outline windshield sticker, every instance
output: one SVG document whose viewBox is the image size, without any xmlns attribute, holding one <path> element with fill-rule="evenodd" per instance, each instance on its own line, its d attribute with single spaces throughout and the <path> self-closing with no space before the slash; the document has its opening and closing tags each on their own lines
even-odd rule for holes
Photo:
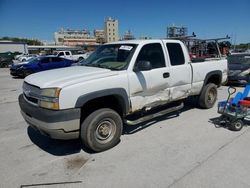
<svg viewBox="0 0 250 188">
<path fill-rule="evenodd" d="M 119 49 L 122 50 L 126 50 L 130 51 L 134 48 L 132 46 L 122 45 L 122 47 L 121 45 Z"/>
</svg>

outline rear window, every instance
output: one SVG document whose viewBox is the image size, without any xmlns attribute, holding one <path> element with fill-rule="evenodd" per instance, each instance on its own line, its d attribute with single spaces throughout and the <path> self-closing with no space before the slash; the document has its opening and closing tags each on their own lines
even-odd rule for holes
<svg viewBox="0 0 250 188">
<path fill-rule="evenodd" d="M 231 64 L 250 64 L 250 54 L 246 54 L 242 55 L 242 54 L 240 55 L 232 55 L 228 56 L 228 63 Z"/>
</svg>

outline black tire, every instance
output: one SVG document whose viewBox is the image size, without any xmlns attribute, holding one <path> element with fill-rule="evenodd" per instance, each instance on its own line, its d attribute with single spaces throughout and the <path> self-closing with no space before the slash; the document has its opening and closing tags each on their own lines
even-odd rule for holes
<svg viewBox="0 0 250 188">
<path fill-rule="evenodd" d="M 1 68 L 8 68 L 8 63 L 3 62 L 1 65 Z"/>
<path fill-rule="evenodd" d="M 78 62 L 82 61 L 84 58 L 83 57 L 79 57 L 78 60 Z"/>
<path fill-rule="evenodd" d="M 82 122 L 80 132 L 80 138 L 83 144 L 84 145 L 90 149 L 96 152 L 99 152 L 104 151 L 113 147 L 119 142 L 121 134 L 122 134 L 123 126 L 122 120 L 119 114 L 113 110 L 108 108 L 104 108 L 97 110 L 88 115 L 84 121 Z"/>
<path fill-rule="evenodd" d="M 212 83 L 208 83 L 208 84 L 204 86 L 199 97 L 199 105 L 201 108 L 208 109 L 213 107 L 217 99 L 217 87 L 216 85 Z"/>
<path fill-rule="evenodd" d="M 233 131 L 239 131 L 243 128 L 244 124 L 242 120 L 238 119 L 239 120 L 236 120 L 230 123 L 229 125 L 229 129 Z"/>
</svg>

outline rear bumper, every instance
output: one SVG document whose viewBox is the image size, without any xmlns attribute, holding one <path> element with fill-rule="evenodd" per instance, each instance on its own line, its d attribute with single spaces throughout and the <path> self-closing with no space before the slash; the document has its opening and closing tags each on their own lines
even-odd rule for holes
<svg viewBox="0 0 250 188">
<path fill-rule="evenodd" d="M 48 136 L 55 139 L 61 139 L 65 140 L 70 139 L 74 139 L 79 138 L 80 120 L 80 110 L 79 108 L 63 110 L 56 111 L 52 110 L 45 109 L 31 104 L 25 100 L 23 95 L 21 94 L 19 97 L 19 104 L 21 109 L 21 113 L 26 122 L 34 128 L 38 130 L 44 135 Z"/>
</svg>

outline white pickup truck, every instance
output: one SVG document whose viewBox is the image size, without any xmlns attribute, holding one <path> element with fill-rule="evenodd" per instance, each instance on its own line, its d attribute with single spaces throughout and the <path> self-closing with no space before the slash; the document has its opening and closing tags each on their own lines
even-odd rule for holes
<svg viewBox="0 0 250 188">
<path fill-rule="evenodd" d="M 76 53 L 73 51 L 58 51 L 56 54 L 56 56 L 62 57 L 70 60 L 76 61 L 80 61 L 87 58 L 88 57 L 90 52 L 82 53 Z"/>
<path fill-rule="evenodd" d="M 210 108 L 215 104 L 217 96 L 217 87 L 227 80 L 227 60 L 220 57 L 199 62 L 193 63 L 190 60 L 189 54 L 186 47 L 181 41 L 175 40 L 136 40 L 132 41 L 123 41 L 101 45 L 89 58 L 82 62 L 82 66 L 78 66 L 54 70 L 33 74 L 25 78 L 23 85 L 23 93 L 19 97 L 19 103 L 23 117 L 30 125 L 44 134 L 56 139 L 73 139 L 80 138 L 83 144 L 96 152 L 103 151 L 112 147 L 118 143 L 123 130 L 123 124 L 130 125 L 138 124 L 160 115 L 175 111 L 183 107 L 183 103 L 181 101 L 189 96 L 197 96 L 199 104 L 203 108 Z M 161 111 L 156 110 L 160 107 Z"/>
</svg>

